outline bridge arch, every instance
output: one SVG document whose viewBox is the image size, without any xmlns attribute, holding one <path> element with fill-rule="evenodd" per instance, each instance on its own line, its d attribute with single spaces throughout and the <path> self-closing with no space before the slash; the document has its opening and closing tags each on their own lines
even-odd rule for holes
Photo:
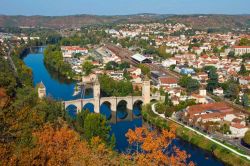
<svg viewBox="0 0 250 166">
<path fill-rule="evenodd" d="M 86 99 L 93 98 L 93 95 L 94 91 L 93 87 L 85 87 L 84 90 L 84 94 L 83 98 Z"/>
<path fill-rule="evenodd" d="M 95 110 L 94 104 L 91 102 L 89 102 L 84 105 L 83 106 L 82 111 L 84 111 L 88 109 L 91 113 L 94 113 L 95 112 L 94 108 Z"/>
<path fill-rule="evenodd" d="M 136 116 L 140 116 L 141 114 L 142 107 L 143 101 L 139 99 L 139 100 L 134 101 L 133 106 L 133 114 Z"/>
<path fill-rule="evenodd" d="M 106 117 L 107 120 L 108 118 L 108 120 L 112 118 L 112 106 L 111 102 L 107 101 L 103 101 L 105 102 L 100 103 L 100 113 Z"/>
<path fill-rule="evenodd" d="M 125 100 L 119 100 L 121 101 L 117 102 L 117 108 L 115 109 L 117 109 L 116 113 L 116 117 L 120 119 L 125 119 L 128 115 L 128 102 Z"/>
<path fill-rule="evenodd" d="M 77 114 L 77 110 L 78 110 L 77 106 L 73 104 L 68 104 L 70 105 L 67 105 L 65 109 L 68 115 L 72 118 L 76 118 Z"/>
</svg>

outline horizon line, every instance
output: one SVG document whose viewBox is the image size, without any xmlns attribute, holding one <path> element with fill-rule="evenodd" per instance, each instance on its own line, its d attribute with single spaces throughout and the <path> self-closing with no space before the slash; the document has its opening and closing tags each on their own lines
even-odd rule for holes
<svg viewBox="0 0 250 166">
<path fill-rule="evenodd" d="M 232 14 L 228 13 L 188 13 L 184 14 L 170 13 L 142 13 L 124 14 L 115 14 L 111 15 L 107 14 L 83 14 L 85 13 L 80 14 L 76 14 L 60 15 L 44 15 L 36 14 L 32 15 L 20 14 L 4 14 L 0 13 L 0 16 L 17 16 L 32 17 L 36 16 L 47 17 L 57 17 L 74 16 L 85 16 L 83 15 L 90 16 L 108 17 L 121 16 L 127 16 L 144 15 L 162 15 L 179 16 L 185 16 L 194 15 L 192 16 L 201 15 L 218 15 L 235 16 L 244 16 L 250 15 L 250 13 L 237 13 Z"/>
</svg>

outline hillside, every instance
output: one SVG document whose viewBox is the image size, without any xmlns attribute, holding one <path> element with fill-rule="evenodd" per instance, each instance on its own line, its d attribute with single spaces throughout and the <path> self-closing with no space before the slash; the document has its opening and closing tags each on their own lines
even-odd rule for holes
<svg viewBox="0 0 250 166">
<path fill-rule="evenodd" d="M 213 28 L 241 28 L 250 27 L 250 15 L 186 15 L 184 16 L 174 16 L 167 19 L 170 20 L 181 23 L 183 23 L 187 25 L 191 26 L 194 28 L 202 29 Z"/>
<path fill-rule="evenodd" d="M 124 23 L 135 22 L 146 22 L 156 20 L 162 18 L 162 16 L 160 15 L 148 14 L 137 14 L 139 15 L 115 16 L 105 16 L 87 15 L 83 15 L 61 16 L 12 16 L 0 15 L 0 27 L 38 27 L 59 28 L 74 28 L 81 27 L 85 25 L 102 24 L 107 23 L 126 22 Z"/>
<path fill-rule="evenodd" d="M 186 24 L 198 29 L 217 28 L 239 28 L 250 27 L 250 15 L 170 15 L 148 14 L 134 14 L 136 15 L 110 16 L 84 15 L 59 16 L 12 16 L 0 15 L 0 27 L 36 27 L 59 28 L 77 28 L 81 27 L 85 25 L 90 25 L 110 23 L 128 23 L 143 22 L 147 22 L 163 20 L 167 20 Z"/>
</svg>

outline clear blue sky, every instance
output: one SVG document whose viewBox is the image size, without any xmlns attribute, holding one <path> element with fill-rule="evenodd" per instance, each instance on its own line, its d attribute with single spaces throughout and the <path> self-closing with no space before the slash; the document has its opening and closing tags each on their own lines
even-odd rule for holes
<svg viewBox="0 0 250 166">
<path fill-rule="evenodd" d="M 59 15 L 85 14 L 108 15 L 122 15 L 126 14 L 147 13 L 172 14 L 250 14 L 250 0 L 0 0 L 0 14 L 13 15 L 48 15 L 52 16 Z"/>
</svg>

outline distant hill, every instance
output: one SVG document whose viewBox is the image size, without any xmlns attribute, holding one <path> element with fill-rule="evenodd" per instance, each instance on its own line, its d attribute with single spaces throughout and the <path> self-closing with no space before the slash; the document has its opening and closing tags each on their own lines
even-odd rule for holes
<svg viewBox="0 0 250 166">
<path fill-rule="evenodd" d="M 250 27 L 250 15 L 172 15 L 150 14 L 146 13 L 144 14 L 126 15 L 122 16 L 118 15 L 119 16 L 107 16 L 85 15 L 58 16 L 12 16 L 0 15 L 0 27 L 36 27 L 59 28 L 76 28 L 81 27 L 85 25 L 89 25 L 109 23 L 125 23 L 144 22 L 148 22 L 160 20 L 166 20 L 183 23 L 191 26 L 195 28 L 207 29 L 208 28 L 235 28 Z"/>
<path fill-rule="evenodd" d="M 161 19 L 167 15 L 145 14 L 138 14 L 136 15 L 112 16 L 105 16 L 87 15 L 83 15 L 61 16 L 12 16 L 0 15 L 0 27 L 38 27 L 59 28 L 74 28 L 81 27 L 85 25 L 101 24 L 108 23 L 125 22 L 123 23 L 136 22 L 147 22 L 156 20 Z"/>
<path fill-rule="evenodd" d="M 204 29 L 213 28 L 243 28 L 250 27 L 250 15 L 185 15 L 181 16 L 174 16 L 167 19 L 170 20 L 186 24 L 191 26 L 194 28 Z"/>
</svg>

